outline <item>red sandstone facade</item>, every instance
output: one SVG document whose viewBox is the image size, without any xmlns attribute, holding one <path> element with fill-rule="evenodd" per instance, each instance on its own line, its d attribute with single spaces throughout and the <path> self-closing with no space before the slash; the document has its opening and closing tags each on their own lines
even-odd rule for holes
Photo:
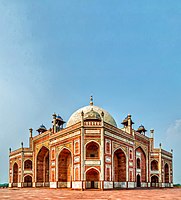
<svg viewBox="0 0 181 200">
<path fill-rule="evenodd" d="M 130 114 L 122 121 L 123 128 L 118 128 L 115 121 L 109 113 L 101 108 L 94 106 L 92 100 L 89 106 L 84 107 L 75 112 L 70 118 L 65 129 L 63 126 L 64 122 L 60 116 L 53 115 L 52 127 L 48 131 L 43 125 L 37 130 L 39 134 L 33 137 L 31 128 L 30 131 L 29 148 L 24 148 L 22 143 L 21 148 L 11 152 L 9 156 L 9 187 L 39 187 L 62 188 L 64 187 L 76 189 L 81 189 L 96 188 L 103 189 L 124 188 L 147 187 L 173 187 L 172 153 L 166 151 L 161 148 L 154 148 L 154 132 L 152 129 L 150 138 L 145 135 L 146 129 L 141 125 L 136 131 L 132 128 L 133 123 Z"/>
</svg>

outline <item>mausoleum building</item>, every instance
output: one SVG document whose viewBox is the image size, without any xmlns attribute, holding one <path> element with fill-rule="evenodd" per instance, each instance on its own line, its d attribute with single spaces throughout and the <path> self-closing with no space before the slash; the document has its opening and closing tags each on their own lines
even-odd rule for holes
<svg viewBox="0 0 181 200">
<path fill-rule="evenodd" d="M 154 147 L 154 130 L 150 130 L 150 137 L 146 136 L 146 128 L 142 125 L 137 129 L 133 129 L 133 122 L 130 113 L 122 122 L 122 128 L 118 127 L 113 117 L 105 110 L 97 106 L 93 105 L 93 101 L 91 97 L 90 105 L 83 107 L 73 113 L 64 127 L 65 121 L 59 115 L 53 114 L 52 126 L 49 130 L 42 124 L 37 130 L 37 135 L 33 136 L 33 130 L 30 128 L 29 147 L 25 148 L 22 143 L 20 148 L 14 151 L 10 149 L 9 160 L 9 187 L 41 187 L 82 189 L 81 190 L 92 188 L 103 189 L 146 187 L 173 187 L 173 181 L 172 151 L 170 152 L 163 150 L 160 143 L 159 149 Z"/>
</svg>

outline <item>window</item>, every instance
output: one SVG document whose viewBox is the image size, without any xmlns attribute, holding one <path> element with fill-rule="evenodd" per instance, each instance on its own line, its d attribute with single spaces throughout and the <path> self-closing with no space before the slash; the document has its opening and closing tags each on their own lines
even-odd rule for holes
<svg viewBox="0 0 181 200">
<path fill-rule="evenodd" d="M 87 144 L 86 147 L 86 159 L 92 158 L 96 158 L 99 159 L 99 145 L 95 142 L 91 142 Z"/>
<path fill-rule="evenodd" d="M 134 159 L 133 158 L 133 152 L 134 151 L 130 150 L 130 160 Z"/>
<path fill-rule="evenodd" d="M 32 161 L 30 160 L 26 160 L 24 163 L 24 170 L 31 170 L 32 168 Z"/>
<path fill-rule="evenodd" d="M 137 169 L 140 169 L 140 160 L 141 159 L 137 158 Z"/>
</svg>

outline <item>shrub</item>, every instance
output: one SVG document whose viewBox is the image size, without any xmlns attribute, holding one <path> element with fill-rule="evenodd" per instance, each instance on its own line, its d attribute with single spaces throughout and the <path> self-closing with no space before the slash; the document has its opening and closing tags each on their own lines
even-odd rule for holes
<svg viewBox="0 0 181 200">
<path fill-rule="evenodd" d="M 7 183 L 2 183 L 1 185 L 0 183 L 0 188 L 6 188 L 10 185 Z"/>
</svg>

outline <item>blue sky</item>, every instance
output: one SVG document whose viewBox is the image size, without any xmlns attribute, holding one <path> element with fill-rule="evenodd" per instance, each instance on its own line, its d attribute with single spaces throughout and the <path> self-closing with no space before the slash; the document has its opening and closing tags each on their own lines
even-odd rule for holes
<svg viewBox="0 0 181 200">
<path fill-rule="evenodd" d="M 174 151 L 174 183 L 181 182 L 181 162 L 180 155 L 181 149 L 180 145 L 181 139 L 181 57 L 181 0 L 147 0 L 131 1 L 115 0 L 109 1 L 103 0 L 56 1 L 51 1 L 1 0 L 0 5 L 0 97 L 0 164 L 0 182 L 8 182 L 8 150 L 10 146 L 13 150 L 19 147 L 23 140 L 24 146 L 28 146 L 29 130 L 31 126 L 35 131 L 41 123 L 45 124 L 47 128 L 51 127 L 51 116 L 54 112 L 58 113 L 67 121 L 72 113 L 79 108 L 88 104 L 90 95 L 94 95 L 94 103 L 110 112 L 120 127 L 122 121 L 128 113 L 132 114 L 135 129 L 142 123 L 148 130 L 155 128 L 155 144 L 157 148 L 160 142 L 165 150 L 169 151 L 172 147 Z"/>
</svg>

